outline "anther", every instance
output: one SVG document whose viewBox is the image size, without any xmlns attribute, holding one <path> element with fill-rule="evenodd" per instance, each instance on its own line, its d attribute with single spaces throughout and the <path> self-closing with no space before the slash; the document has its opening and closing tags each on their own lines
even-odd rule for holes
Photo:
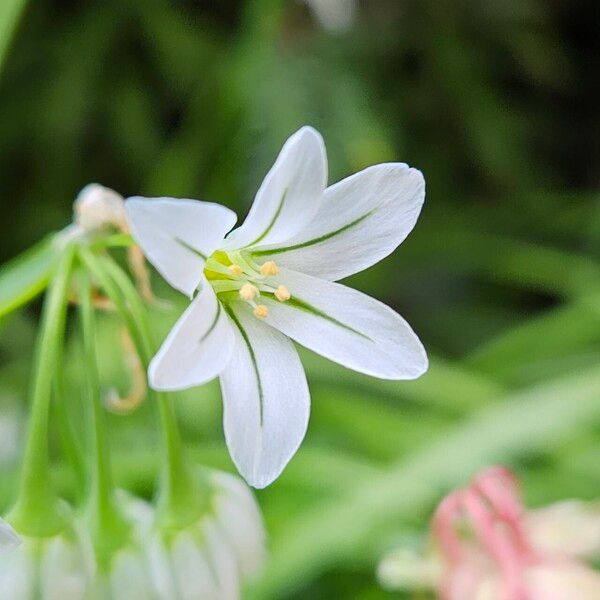
<svg viewBox="0 0 600 600">
<path fill-rule="evenodd" d="M 240 276 L 242 273 L 242 269 L 239 265 L 233 264 L 232 264 L 228 266 L 228 269 L 231 274 L 235 276 Z"/>
<path fill-rule="evenodd" d="M 274 294 L 277 299 L 282 302 L 284 302 L 290 299 L 291 295 L 287 287 L 283 285 L 279 285 L 275 291 Z"/>
<path fill-rule="evenodd" d="M 269 312 L 267 307 L 266 306 L 261 304 L 255 307 L 253 312 L 256 317 L 259 318 L 263 319 L 267 317 Z"/>
<path fill-rule="evenodd" d="M 258 288 L 254 285 L 250 283 L 246 283 L 239 289 L 239 295 L 241 299 L 247 301 L 251 301 L 255 299 L 259 293 Z"/>
<path fill-rule="evenodd" d="M 277 275 L 279 271 L 277 266 L 274 261 L 267 261 L 261 265 L 260 270 L 261 276 L 268 277 Z"/>
</svg>

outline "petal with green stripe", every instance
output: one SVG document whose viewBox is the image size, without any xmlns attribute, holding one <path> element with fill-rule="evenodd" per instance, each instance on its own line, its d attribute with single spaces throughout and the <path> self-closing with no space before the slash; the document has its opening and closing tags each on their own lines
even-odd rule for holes
<svg viewBox="0 0 600 600">
<path fill-rule="evenodd" d="M 424 200 L 425 190 L 423 176 L 419 171 L 399 162 L 370 167 L 337 183 L 326 190 L 321 208 L 313 220 L 296 235 L 280 244 L 262 245 L 252 253 L 258 261 L 275 260 L 277 264 L 321 278 L 335 281 L 361 271 L 386 257 L 403 241 L 413 228 L 419 215 Z"/>
<path fill-rule="evenodd" d="M 415 379 L 426 371 L 428 364 L 426 353 L 419 339 L 403 318 L 386 305 L 362 293 L 345 286 L 282 268 L 272 283 L 281 282 L 288 287 L 292 297 L 286 302 L 280 302 L 271 295 L 263 294 L 260 301 L 270 310 L 265 322 L 314 352 L 353 370 L 384 379 Z"/>
<path fill-rule="evenodd" d="M 231 320 L 234 324 L 236 343 L 231 359 L 220 377 L 224 407 L 224 427 L 227 444 L 234 462 L 242 475 L 250 485 L 259 488 L 265 487 L 277 477 L 297 450 L 305 434 L 308 422 L 310 407 L 309 393 L 303 368 L 293 344 L 289 339 L 252 315 L 251 307 L 241 302 L 233 302 L 228 309 Z"/>
<path fill-rule="evenodd" d="M 259 245 L 280 243 L 293 236 L 310 222 L 319 209 L 327 181 L 327 164 L 324 143 L 319 133 L 311 127 L 303 127 L 287 140 L 275 163 L 263 181 L 248 215 L 243 224 L 229 235 L 226 242 L 226 249 L 236 249 Z"/>
<path fill-rule="evenodd" d="M 151 363 L 149 369 L 149 381 L 153 389 L 167 391 L 184 389 L 205 383 L 215 378 L 225 367 L 232 352 L 234 341 L 234 332 L 229 320 L 209 283 L 205 279 L 201 290 L 174 326 Z"/>
<path fill-rule="evenodd" d="M 148 259 L 165 279 L 175 288 L 191 298 L 202 278 L 206 259 L 221 246 L 225 235 L 235 224 L 237 217 L 232 211 L 220 205 L 196 200 L 165 198 L 147 198 L 135 197 L 127 200 L 125 204 L 129 225 L 134 238 Z"/>
</svg>

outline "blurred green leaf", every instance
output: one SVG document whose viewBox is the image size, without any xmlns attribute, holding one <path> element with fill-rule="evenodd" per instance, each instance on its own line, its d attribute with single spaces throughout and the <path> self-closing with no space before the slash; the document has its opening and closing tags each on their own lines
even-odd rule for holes
<svg viewBox="0 0 600 600">
<path fill-rule="evenodd" d="M 20 17 L 26 5 L 27 0 L 3 0 L 0 3 L 0 70 L 2 67 L 4 57 L 8 49 Z"/>
<path fill-rule="evenodd" d="M 28 302 L 43 291 L 46 286 L 59 251 L 55 242 L 55 235 L 50 235 L 0 268 L 0 318 Z"/>
</svg>

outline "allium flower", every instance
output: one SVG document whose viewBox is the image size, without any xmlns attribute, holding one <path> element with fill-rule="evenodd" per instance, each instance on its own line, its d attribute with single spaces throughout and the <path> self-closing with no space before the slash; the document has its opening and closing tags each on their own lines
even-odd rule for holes
<svg viewBox="0 0 600 600">
<path fill-rule="evenodd" d="M 263 560 L 265 535 L 261 516 L 256 503 L 249 489 L 237 478 L 224 473 L 210 471 L 207 482 L 211 489 L 208 506 L 202 516 L 194 522 L 181 528 L 174 527 L 164 528 L 157 527 L 152 507 L 147 503 L 129 498 L 126 511 L 137 524 L 140 546 L 145 548 L 145 558 L 143 562 L 136 560 L 136 555 L 123 555 L 119 564 L 113 567 L 113 583 L 118 577 L 124 590 L 131 585 L 131 576 L 137 576 L 141 583 L 153 591 L 142 598 L 150 597 L 165 600 L 180 598 L 184 600 L 234 600 L 240 597 L 240 588 L 243 580 L 255 574 Z"/>
<path fill-rule="evenodd" d="M 396 588 L 419 587 L 434 587 L 442 600 L 594 600 L 600 597 L 600 574 L 585 564 L 581 559 L 592 555 L 600 545 L 597 514 L 578 503 L 563 503 L 535 511 L 527 511 L 522 503 L 515 477 L 506 469 L 494 467 L 484 471 L 475 478 L 471 485 L 448 495 L 439 506 L 433 520 L 431 536 L 436 550 L 423 560 L 401 553 L 392 554 L 380 564 L 379 576 L 383 585 Z M 423 576 L 414 578 L 415 570 Z"/>
<path fill-rule="evenodd" d="M 427 368 L 427 356 L 418 338 L 402 318 L 385 305 L 357 291 L 333 282 L 371 266 L 392 252 L 412 230 L 424 201 L 424 181 L 420 172 L 400 163 L 374 165 L 326 189 L 327 169 L 325 150 L 321 136 L 313 129 L 305 126 L 288 140 L 260 188 L 245 223 L 227 235 L 237 220 L 234 213 L 221 205 L 193 200 L 132 198 L 125 201 L 131 233 L 147 257 L 171 285 L 193 299 L 152 362 L 149 371 L 149 383 L 158 390 L 175 390 L 200 385 L 219 375 L 223 394 L 225 435 L 233 460 L 247 481 L 255 487 L 265 487 L 277 477 L 303 440 L 309 416 L 309 393 L 303 369 L 291 340 L 351 369 L 385 379 L 411 379 L 420 376 Z"/>
<path fill-rule="evenodd" d="M 23 536 L 21 544 L 15 549 L 1 556 L 0 563 L 0 593 L 2 598 L 13 600 L 37 600 L 41 598 L 51 600 L 83 600 L 94 572 L 92 548 L 83 530 L 77 522 L 69 509 L 65 505 L 65 513 L 67 517 L 67 525 L 63 531 L 47 537 L 35 537 Z M 7 526 L 3 522 L 2 531 L 3 536 Z M 13 536 L 12 540 L 13 546 L 16 540 Z"/>
</svg>

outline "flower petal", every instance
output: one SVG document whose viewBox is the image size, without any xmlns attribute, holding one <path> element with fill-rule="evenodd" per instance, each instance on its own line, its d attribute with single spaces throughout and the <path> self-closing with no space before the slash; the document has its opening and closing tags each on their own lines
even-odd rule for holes
<svg viewBox="0 0 600 600">
<path fill-rule="evenodd" d="M 40 580 L 43 599 L 84 600 L 89 582 L 89 574 L 86 570 L 85 559 L 78 544 L 61 536 L 55 536 L 46 543 L 41 559 L 40 572 Z"/>
<path fill-rule="evenodd" d="M 148 563 L 145 557 L 140 550 L 126 548 L 118 552 L 112 559 L 110 575 L 110 600 L 158 600 L 159 596 L 156 590 L 153 586 Z"/>
<path fill-rule="evenodd" d="M 425 191 L 424 180 L 421 172 L 399 162 L 372 166 L 341 181 L 326 190 L 321 208 L 313 220 L 296 235 L 282 244 L 271 244 L 253 253 L 257 260 L 274 260 L 280 265 L 328 280 L 338 280 L 361 271 L 388 256 L 407 236 L 415 225 L 424 201 Z"/>
<path fill-rule="evenodd" d="M 183 389 L 203 384 L 217 376 L 227 364 L 234 345 L 234 332 L 228 318 L 209 283 L 205 279 L 201 290 L 174 326 L 151 363 L 148 372 L 150 385 L 157 390 L 169 391 Z"/>
<path fill-rule="evenodd" d="M 183 600 L 195 600 L 200 598 L 208 600 L 219 600 L 218 585 L 208 560 L 206 548 L 201 546 L 201 540 L 187 530 L 178 533 L 171 544 L 171 563 L 178 592 L 178 596 Z"/>
<path fill-rule="evenodd" d="M 214 521 L 212 518 L 206 518 L 200 525 L 205 542 L 212 572 L 215 576 L 219 590 L 218 600 L 237 600 L 239 597 L 239 576 L 236 558 L 233 550 L 229 545 L 224 533 Z"/>
<path fill-rule="evenodd" d="M 33 598 L 38 584 L 36 569 L 34 563 L 36 556 L 40 549 L 36 542 L 26 538 L 21 546 L 15 551 L 6 554 L 1 557 L 0 564 L 0 587 L 1 597 L 9 599 L 24 599 Z"/>
<path fill-rule="evenodd" d="M 292 298 L 286 302 L 280 302 L 265 294 L 260 297 L 269 310 L 266 322 L 304 346 L 344 366 L 369 375 L 385 379 L 415 379 L 426 371 L 428 364 L 426 353 L 418 338 L 404 319 L 386 305 L 362 293 L 337 283 L 330 282 L 282 268 L 277 279 L 288 287 Z"/>
<path fill-rule="evenodd" d="M 563 561 L 557 562 L 544 563 L 532 567 L 525 572 L 525 577 L 528 585 L 529 599 L 534 600 L 597 600 L 600 592 L 600 573 L 580 563 Z"/>
<path fill-rule="evenodd" d="M 256 196 L 247 218 L 241 226 L 229 234 L 226 243 L 227 248 L 238 248 L 282 242 L 293 236 L 311 221 L 319 208 L 327 181 L 327 164 L 324 143 L 319 133 L 311 127 L 303 127 L 288 139 L 281 151 L 274 165 L 265 178 Z"/>
<path fill-rule="evenodd" d="M 214 505 L 216 519 L 223 530 L 236 555 L 240 571 L 244 577 L 255 574 L 262 564 L 265 556 L 265 532 L 262 517 L 255 499 L 250 489 L 237 477 L 220 471 L 211 474 L 218 490 Z"/>
<path fill-rule="evenodd" d="M 0 518 L 0 554 L 13 549 L 17 547 L 21 543 L 21 539 L 11 526 L 7 522 Z"/>
<path fill-rule="evenodd" d="M 126 199 L 125 206 L 132 235 L 150 261 L 169 284 L 191 298 L 202 278 L 205 261 L 222 243 L 225 235 L 235 224 L 237 217 L 232 211 L 218 204 L 188 199 L 156 198 L 151 199 L 138 197 Z"/>
<path fill-rule="evenodd" d="M 229 363 L 220 376 L 224 407 L 224 427 L 227 444 L 234 462 L 240 472 L 249 484 L 258 488 L 265 487 L 277 477 L 298 448 L 306 432 L 310 407 L 309 393 L 303 369 L 296 351 L 291 341 L 275 330 L 266 326 L 253 316 L 248 306 L 242 303 L 235 303 L 230 306 L 230 315 L 235 325 L 236 344 Z"/>
</svg>

